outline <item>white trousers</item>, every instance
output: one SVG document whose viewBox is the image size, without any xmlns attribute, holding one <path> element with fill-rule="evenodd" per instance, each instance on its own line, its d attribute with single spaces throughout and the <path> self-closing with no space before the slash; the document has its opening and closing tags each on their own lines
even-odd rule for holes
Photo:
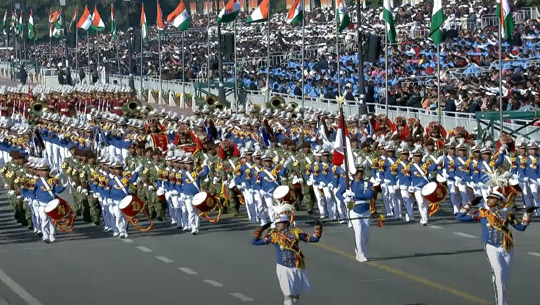
<svg viewBox="0 0 540 305">
<path fill-rule="evenodd" d="M 268 214 L 268 210 L 262 196 L 260 190 L 256 190 L 252 189 L 251 191 L 253 198 L 254 204 L 256 208 L 256 212 L 260 221 L 261 225 L 264 225 L 270 221 Z"/>
<path fill-rule="evenodd" d="M 187 229 L 188 227 L 189 229 L 188 215 L 186 206 L 184 203 L 184 196 L 175 195 L 171 195 L 172 208 L 173 212 L 172 211 L 172 216 L 175 221 L 178 228 L 183 227 Z"/>
<path fill-rule="evenodd" d="M 32 219 L 34 228 L 34 232 L 42 232 L 41 221 L 39 210 L 39 208 L 40 206 L 38 201 L 36 200 L 32 200 L 29 204 L 29 208 L 31 205 L 32 209 L 31 208 L 32 215 Z"/>
<path fill-rule="evenodd" d="M 167 203 L 169 214 L 172 224 L 176 224 L 176 219 L 174 211 L 174 207 L 172 201 L 172 191 L 166 191 L 165 194 L 165 198 Z"/>
<path fill-rule="evenodd" d="M 112 200 L 111 201 L 111 205 L 109 206 L 109 210 L 112 215 L 114 219 L 114 224 L 113 231 L 117 233 L 124 234 L 126 233 L 127 227 L 127 222 L 124 215 L 123 214 L 120 210 L 119 207 L 120 201 Z"/>
<path fill-rule="evenodd" d="M 356 258 L 359 259 L 359 257 L 365 256 L 365 246 L 368 240 L 369 236 L 369 225 L 370 211 L 368 210 L 362 213 L 357 213 L 353 210 L 349 210 L 349 214 L 354 232 L 355 248 Z M 356 218 L 364 218 L 362 219 L 354 219 Z"/>
<path fill-rule="evenodd" d="M 41 227 L 41 229 L 43 236 L 43 240 L 47 240 L 54 241 L 55 239 L 56 228 L 55 226 L 52 222 L 50 218 L 45 212 L 46 203 L 40 202 L 39 207 L 39 215 Z"/>
<path fill-rule="evenodd" d="M 486 243 L 485 248 L 488 260 L 490 264 L 492 272 L 492 280 L 494 288 L 495 294 L 495 305 L 506 305 L 506 297 L 505 292 L 506 284 L 509 278 L 510 272 L 510 267 L 513 256 L 513 248 L 509 253 L 502 247 L 496 247 Z"/>
<path fill-rule="evenodd" d="M 114 226 L 114 219 L 112 215 L 109 210 L 110 202 L 107 198 L 99 197 L 98 200 L 102 209 L 102 215 L 104 223 L 105 229 L 112 229 Z"/>
<path fill-rule="evenodd" d="M 323 191 L 325 199 L 326 205 L 326 209 L 328 213 L 328 218 L 332 220 L 338 219 L 337 218 L 336 211 L 337 211 L 336 207 L 336 203 L 333 192 L 332 192 L 328 186 L 324 186 L 326 187 L 323 187 Z"/>
<path fill-rule="evenodd" d="M 186 207 L 188 215 L 188 226 L 191 228 L 191 232 L 197 232 L 199 228 L 200 220 L 199 215 L 200 211 L 192 205 L 193 196 L 183 195 L 185 196 L 184 203 Z"/>
<path fill-rule="evenodd" d="M 387 217 L 388 216 L 393 216 L 394 214 L 394 207 L 396 200 L 396 194 L 395 189 L 393 185 L 389 185 L 389 180 L 385 181 L 384 180 L 381 184 L 382 193 L 383 197 L 383 201 L 385 208 Z"/>
<path fill-rule="evenodd" d="M 256 223 L 257 221 L 256 205 L 255 205 L 253 197 L 252 190 L 248 189 L 249 188 L 244 188 L 242 191 L 243 197 L 244 195 L 245 205 L 250 223 Z"/>
<path fill-rule="evenodd" d="M 427 224 L 428 222 L 428 202 L 424 200 L 424 199 L 421 193 L 421 188 L 416 187 L 415 190 L 414 194 L 417 202 L 420 215 L 420 224 Z"/>
<path fill-rule="evenodd" d="M 454 214 L 458 213 L 461 205 L 460 194 L 456 189 L 456 182 L 453 180 L 448 179 L 447 181 L 447 185 L 449 190 L 450 196 L 450 200 L 453 207 L 453 210 Z"/>
<path fill-rule="evenodd" d="M 469 200 L 472 200 L 472 198 L 469 198 L 469 194 L 468 192 L 466 183 L 462 181 L 458 182 L 456 181 L 455 183 L 458 189 L 461 201 L 458 202 L 459 206 L 458 208 L 461 209 L 461 207 L 465 205 Z"/>
<path fill-rule="evenodd" d="M 270 220 L 270 222 L 274 222 L 274 221 L 276 218 L 273 202 L 273 194 L 268 192 L 263 192 L 262 198 L 266 207 L 267 214 Z"/>
<path fill-rule="evenodd" d="M 400 186 L 400 192 L 402 201 L 403 200 L 406 210 L 408 216 L 410 220 L 414 220 L 413 204 L 409 194 L 408 189 L 406 186 Z"/>
<path fill-rule="evenodd" d="M 333 191 L 333 195 L 335 199 L 336 203 L 338 218 L 342 220 L 348 219 L 347 218 L 348 212 L 347 207 L 344 201 L 340 200 L 337 196 L 338 188 L 334 188 Z"/>
<path fill-rule="evenodd" d="M 315 196 L 319 210 L 319 212 L 320 216 L 324 218 L 327 214 L 326 209 L 326 201 L 324 196 L 321 192 L 321 189 L 318 188 L 318 186 L 313 186 L 314 190 Z"/>
<path fill-rule="evenodd" d="M 528 186 L 528 181 L 526 181 L 522 178 L 520 178 L 519 181 L 519 185 L 522 191 L 522 195 L 525 207 L 529 207 L 534 205 L 533 199 L 531 193 L 531 191 Z"/>
</svg>

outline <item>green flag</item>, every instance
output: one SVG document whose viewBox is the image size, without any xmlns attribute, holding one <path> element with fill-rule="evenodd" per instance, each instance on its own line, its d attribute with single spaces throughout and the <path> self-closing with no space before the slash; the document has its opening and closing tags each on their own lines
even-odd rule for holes
<svg viewBox="0 0 540 305">
<path fill-rule="evenodd" d="M 442 42 L 443 38 L 443 33 L 441 29 L 441 27 L 444 21 L 444 13 L 442 7 L 442 0 L 434 0 L 434 4 L 432 14 L 431 24 L 430 28 L 430 32 L 429 36 L 435 44 L 439 44 Z"/>
<path fill-rule="evenodd" d="M 35 34 L 35 29 L 33 17 L 33 11 L 31 10 L 28 22 L 28 39 L 30 40 L 34 40 L 36 35 Z"/>
<path fill-rule="evenodd" d="M 387 33 L 388 41 L 392 43 L 396 43 L 396 36 L 397 38 L 393 17 L 392 8 L 390 0 L 384 0 L 383 15 L 383 19 L 385 20 L 386 24 Z"/>
</svg>

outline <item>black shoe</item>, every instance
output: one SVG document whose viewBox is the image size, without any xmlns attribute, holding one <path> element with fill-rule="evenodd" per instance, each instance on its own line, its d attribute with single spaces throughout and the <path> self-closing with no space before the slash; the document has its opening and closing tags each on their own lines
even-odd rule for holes
<svg viewBox="0 0 540 305">
<path fill-rule="evenodd" d="M 30 225 L 26 228 L 29 230 L 33 231 L 34 229 L 33 225 Z"/>
<path fill-rule="evenodd" d="M 99 226 L 100 225 L 100 221 L 98 220 L 97 220 L 93 222 L 96 226 Z"/>
<path fill-rule="evenodd" d="M 82 214 L 80 210 L 76 211 L 76 216 L 81 216 Z"/>
<path fill-rule="evenodd" d="M 37 236 L 41 238 L 42 236 L 43 238 L 43 233 L 42 232 L 38 232 L 37 235 Z"/>
<path fill-rule="evenodd" d="M 226 207 L 223 207 L 223 213 L 226 214 L 228 213 L 228 207 L 224 206 Z"/>
<path fill-rule="evenodd" d="M 311 215 L 314 213 L 313 210 L 314 209 L 309 209 L 308 208 L 307 213 Z"/>
<path fill-rule="evenodd" d="M 21 221 L 21 225 L 24 227 L 27 227 L 29 224 L 27 220 L 25 219 Z"/>
<path fill-rule="evenodd" d="M 157 220 L 161 222 L 164 220 L 162 216 L 160 216 L 156 217 Z"/>
</svg>

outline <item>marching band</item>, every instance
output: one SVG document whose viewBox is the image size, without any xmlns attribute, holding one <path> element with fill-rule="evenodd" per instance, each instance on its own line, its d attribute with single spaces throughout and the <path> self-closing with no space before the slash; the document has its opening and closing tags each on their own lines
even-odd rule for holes
<svg viewBox="0 0 540 305">
<path fill-rule="evenodd" d="M 128 222 L 143 231 L 151 229 L 153 221 L 168 221 L 177 228 L 198 235 L 201 217 L 217 223 L 222 212 L 240 214 L 244 205 L 249 221 L 262 225 L 255 231 L 253 245 L 274 244 L 278 251 L 278 273 L 286 304 L 297 304 L 300 293 L 310 287 L 302 267 L 302 257 L 297 241 L 317 242 L 322 235 L 322 223 L 318 222 L 311 237 L 294 226 L 294 211 L 304 209 L 320 218 L 349 225 L 354 231 L 356 260 L 365 263 L 370 220 L 377 213 L 405 222 L 414 221 L 415 202 L 420 216 L 419 223 L 424 226 L 448 195 L 453 212 L 460 221 L 481 220 L 489 259 L 497 273 L 494 277 L 497 304 L 504 304 L 504 285 L 508 270 L 493 263 L 511 259 L 509 225 L 523 231 L 540 208 L 540 162 L 537 143 L 505 134 L 493 144 L 494 139 L 482 139 L 460 127 L 448 131 L 434 121 L 424 128 L 417 119 L 397 118 L 393 121 L 383 115 L 344 118 L 325 111 L 295 107 L 263 109 L 253 105 L 247 112 L 234 113 L 206 106 L 198 109 L 189 117 L 165 110 L 157 111 L 136 101 L 119 88 L 75 87 L 60 93 L 34 88 L 40 98 L 36 101 L 31 94 L 7 88 L 0 88 L 2 115 L 0 122 L 0 157 L 1 171 L 15 219 L 48 243 L 55 242 L 55 230 L 69 232 L 77 215 L 86 222 L 101 226 L 116 237 L 128 237 Z M 342 120 L 347 124 L 354 164 L 355 174 L 333 160 L 334 145 Z M 521 195 L 526 211 L 520 223 L 515 215 L 523 206 L 516 206 L 516 195 Z M 140 215 L 145 215 L 151 224 L 146 229 L 140 226 Z M 480 206 L 478 214 L 469 215 L 469 210 L 476 205 Z M 71 193 L 69 204 L 61 193 Z"/>
</svg>

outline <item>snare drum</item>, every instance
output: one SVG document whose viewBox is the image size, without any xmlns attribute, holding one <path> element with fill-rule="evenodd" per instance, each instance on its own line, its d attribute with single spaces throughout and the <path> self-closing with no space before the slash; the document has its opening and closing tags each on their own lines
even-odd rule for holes
<svg viewBox="0 0 540 305">
<path fill-rule="evenodd" d="M 447 192 L 448 191 L 446 187 L 440 183 L 432 182 L 431 182 L 427 184 L 422 188 L 421 193 L 424 198 L 431 203 L 438 203 L 442 201 L 446 198 Z"/>
<path fill-rule="evenodd" d="M 127 216 L 130 218 L 132 218 L 136 216 L 144 209 L 145 203 L 135 195 L 129 195 L 122 199 L 122 200 L 119 205 L 119 209 Z"/>
<path fill-rule="evenodd" d="M 68 203 L 64 200 L 58 197 L 57 198 L 51 201 L 46 205 L 45 209 L 45 213 L 50 217 L 55 220 L 60 220 L 67 216 L 70 212 L 71 208 Z"/>
<path fill-rule="evenodd" d="M 278 201 L 288 203 L 290 204 L 294 204 L 294 201 L 292 200 L 291 191 L 289 187 L 285 185 L 276 188 L 273 193 L 273 198 Z"/>
</svg>

